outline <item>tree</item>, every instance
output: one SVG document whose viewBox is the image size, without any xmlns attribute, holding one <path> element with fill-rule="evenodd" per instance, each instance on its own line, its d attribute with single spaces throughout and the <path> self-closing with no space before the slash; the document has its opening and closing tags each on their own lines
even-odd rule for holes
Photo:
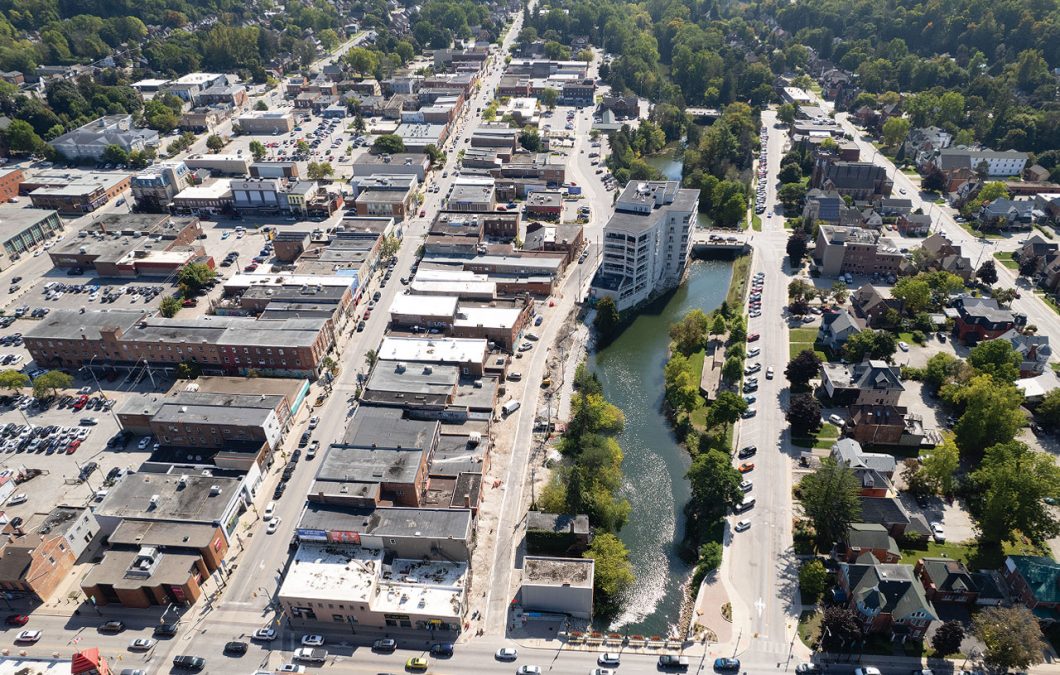
<svg viewBox="0 0 1060 675">
<path fill-rule="evenodd" d="M 717 396 L 716 400 L 712 403 L 708 412 L 708 420 L 713 425 L 730 424 L 736 421 L 746 410 L 748 406 L 747 402 L 737 393 L 730 391 L 721 391 Z"/>
<path fill-rule="evenodd" d="M 740 473 L 733 467 L 731 459 L 728 454 L 715 449 L 711 449 L 696 455 L 687 473 L 692 492 L 691 503 L 694 505 L 692 511 L 705 522 L 715 521 L 725 516 L 728 511 L 742 502 L 744 494 L 740 487 L 743 479 Z"/>
<path fill-rule="evenodd" d="M 931 643 L 936 656 L 943 656 L 958 653 L 965 636 L 964 624 L 958 620 L 947 621 L 937 628 L 935 633 L 932 637 Z"/>
<path fill-rule="evenodd" d="M 1035 417 L 1038 422 L 1049 429 L 1057 429 L 1060 425 L 1060 389 L 1051 389 L 1045 396 L 1035 411 Z"/>
<path fill-rule="evenodd" d="M 401 245 L 401 240 L 394 235 L 389 235 L 384 238 L 380 245 L 379 259 L 383 262 L 389 261 L 395 257 Z"/>
<path fill-rule="evenodd" d="M 893 332 L 870 330 L 864 330 L 849 337 L 843 348 L 847 359 L 852 362 L 858 363 L 866 359 L 878 359 L 887 360 L 891 358 L 897 349 L 897 337 Z"/>
<path fill-rule="evenodd" d="M 793 313 L 803 313 L 807 308 L 809 301 L 813 299 L 816 295 L 816 290 L 813 285 L 801 279 L 797 278 L 789 283 L 788 290 L 788 297 L 791 302 Z"/>
<path fill-rule="evenodd" d="M 322 180 L 326 178 L 329 178 L 334 175 L 334 169 L 330 162 L 309 162 L 307 168 L 307 176 L 312 180 Z"/>
<path fill-rule="evenodd" d="M 1013 288 L 994 288 L 991 292 L 991 297 L 1001 306 L 1010 306 L 1012 301 L 1016 299 L 1017 290 Z"/>
<path fill-rule="evenodd" d="M 827 586 L 828 580 L 828 573 L 820 559 L 816 558 L 802 565 L 799 570 L 799 588 L 803 604 L 814 604 L 819 601 Z"/>
<path fill-rule="evenodd" d="M 1023 399 L 1021 392 L 1012 384 L 996 380 L 988 375 L 977 375 L 964 384 L 953 383 L 942 388 L 942 397 L 949 402 L 963 407 L 963 413 L 955 426 L 956 442 L 962 453 L 977 455 L 990 446 L 1011 441 L 1026 421 L 1020 409 Z"/>
<path fill-rule="evenodd" d="M 537 98 L 539 102 L 550 110 L 554 108 L 558 101 L 559 93 L 556 89 L 546 88 L 540 92 Z"/>
<path fill-rule="evenodd" d="M 371 147 L 372 154 L 395 154 L 405 152 L 405 147 L 403 141 L 400 136 L 392 134 L 382 134 L 376 138 Z"/>
<path fill-rule="evenodd" d="M 206 147 L 213 152 L 217 152 L 225 146 L 226 142 L 222 137 L 216 134 L 210 134 L 206 140 Z"/>
<path fill-rule="evenodd" d="M 844 304 L 848 296 L 848 287 L 844 282 L 836 281 L 831 285 L 831 294 L 833 299 L 836 303 L 841 305 Z"/>
<path fill-rule="evenodd" d="M 722 375 L 725 380 L 730 383 L 737 382 L 743 374 L 743 360 L 735 356 L 729 356 L 724 363 L 722 367 Z"/>
<path fill-rule="evenodd" d="M 983 262 L 976 274 L 977 278 L 984 283 L 988 285 L 992 285 L 998 282 L 998 276 L 994 259 L 989 259 Z"/>
<path fill-rule="evenodd" d="M 260 162 L 266 156 L 267 152 L 265 146 L 259 141 L 255 140 L 250 142 L 249 149 L 255 161 Z"/>
<path fill-rule="evenodd" d="M 541 138 L 537 129 L 527 125 L 520 133 L 518 137 L 518 141 L 523 148 L 531 152 L 538 152 L 541 148 Z"/>
<path fill-rule="evenodd" d="M 932 303 L 932 289 L 926 280 L 918 275 L 914 277 L 901 277 L 891 291 L 892 297 L 902 301 L 905 311 L 912 315 L 916 314 L 929 308 Z"/>
<path fill-rule="evenodd" d="M 102 161 L 116 165 L 125 164 L 128 160 L 128 154 L 120 145 L 112 144 L 105 147 L 101 157 Z"/>
<path fill-rule="evenodd" d="M 255 104 L 254 109 L 257 111 L 268 111 L 268 104 L 263 100 L 259 100 Z"/>
<path fill-rule="evenodd" d="M 711 335 L 715 335 L 719 336 L 725 334 L 728 328 L 725 318 L 720 312 L 715 312 L 713 316 L 709 333 Z"/>
<path fill-rule="evenodd" d="M 986 647 L 982 657 L 984 664 L 994 672 L 1025 671 L 1043 661 L 1046 647 L 1038 620 L 1029 609 L 1021 605 L 1015 605 L 1011 607 L 990 607 L 980 610 L 973 618 L 973 633 Z"/>
<path fill-rule="evenodd" d="M 428 144 L 425 148 L 424 152 L 428 157 L 432 167 L 444 165 L 446 154 L 433 144 Z"/>
<path fill-rule="evenodd" d="M 616 337 L 621 324 L 621 316 L 613 299 L 609 296 L 605 296 L 596 303 L 596 314 L 593 325 L 597 333 L 604 344 L 608 343 Z"/>
<path fill-rule="evenodd" d="M 889 147 L 894 148 L 905 141 L 910 129 L 911 124 L 908 119 L 900 117 L 891 117 L 883 124 L 882 131 L 884 144 Z"/>
<path fill-rule="evenodd" d="M 790 103 L 784 103 L 777 110 L 777 119 L 786 124 L 792 124 L 795 120 L 797 110 L 794 104 Z"/>
<path fill-rule="evenodd" d="M 216 274 L 209 266 L 203 263 L 190 263 L 183 266 L 178 273 L 177 278 L 178 283 L 186 288 L 192 293 L 198 292 L 209 282 L 215 278 Z"/>
<path fill-rule="evenodd" d="M 8 390 L 13 393 L 18 391 L 30 383 L 29 377 L 23 373 L 15 370 L 4 370 L 0 372 L 0 388 Z"/>
<path fill-rule="evenodd" d="M 924 383 L 936 389 L 940 389 L 956 376 L 960 372 L 961 364 L 960 360 L 951 354 L 944 352 L 940 352 L 928 359 L 928 365 L 924 369 Z"/>
<path fill-rule="evenodd" d="M 801 437 L 818 431 L 821 427 L 821 405 L 813 395 L 805 393 L 794 394 L 790 399 L 786 418 L 791 426 L 791 432 L 793 437 Z"/>
<path fill-rule="evenodd" d="M 364 356 L 364 360 L 367 367 L 370 369 L 374 366 L 378 358 L 377 352 L 373 348 L 366 351 Z"/>
<path fill-rule="evenodd" d="M 59 370 L 51 370 L 39 376 L 33 380 L 33 390 L 35 397 L 42 399 L 55 396 L 59 389 L 69 388 L 73 382 L 73 377 Z"/>
<path fill-rule="evenodd" d="M 176 315 L 182 306 L 182 301 L 178 298 L 167 294 L 160 302 L 159 309 L 161 315 L 165 318 L 171 318 Z"/>
<path fill-rule="evenodd" d="M 821 360 L 813 349 L 805 349 L 798 354 L 789 363 L 785 370 L 785 374 L 793 387 L 803 388 L 807 386 L 810 380 L 819 375 L 821 364 Z"/>
<path fill-rule="evenodd" d="M 583 558 L 594 560 L 594 590 L 600 594 L 602 602 L 606 605 L 613 604 L 635 581 L 630 562 L 628 549 L 616 536 L 610 533 L 595 534 L 588 550 L 583 554 Z"/>
<path fill-rule="evenodd" d="M 977 502 L 974 511 L 983 540 L 989 542 L 1018 541 L 1018 532 L 1034 541 L 1043 541 L 1060 534 L 1060 524 L 1044 500 L 1060 493 L 1060 469 L 1049 455 L 1035 451 L 1019 441 L 1010 441 L 988 447 L 979 468 L 971 476 L 977 488 Z"/>
<path fill-rule="evenodd" d="M 1004 382 L 1014 382 L 1019 376 L 1020 365 L 1022 361 L 1021 356 L 1007 339 L 995 339 L 981 342 L 971 349 L 967 358 L 969 364 L 979 373 L 987 375 Z"/>
<path fill-rule="evenodd" d="M 43 148 L 44 142 L 29 123 L 20 119 L 13 119 L 4 133 L 6 137 L 9 149 L 14 153 L 23 154 L 38 153 Z"/>
<path fill-rule="evenodd" d="M 954 491 L 956 474 L 960 463 L 959 451 L 952 437 L 947 434 L 941 444 L 922 456 L 921 469 L 926 483 L 931 487 L 933 491 L 947 496 L 952 495 Z"/>
<path fill-rule="evenodd" d="M 700 309 L 693 309 L 686 313 L 681 320 L 671 325 L 670 330 L 670 336 L 673 341 L 676 350 L 687 356 L 701 349 L 705 343 L 710 325 L 710 318 Z"/>
<path fill-rule="evenodd" d="M 308 142 L 300 138 L 295 144 L 295 148 L 298 154 L 304 155 L 308 154 L 311 148 Z"/>
<path fill-rule="evenodd" d="M 860 483 L 851 469 L 829 457 L 825 457 L 817 470 L 804 476 L 798 484 L 798 497 L 806 515 L 813 524 L 817 534 L 817 542 L 823 546 L 829 546 L 843 537 L 851 524 L 857 522 L 861 515 L 861 504 L 859 496 Z"/>
<path fill-rule="evenodd" d="M 786 213 L 796 213 L 801 211 L 807 190 L 807 186 L 800 182 L 783 184 L 778 192 L 778 197 L 781 201 L 784 207 Z"/>
<path fill-rule="evenodd" d="M 831 652 L 838 652 L 853 645 L 853 643 L 863 638 L 861 619 L 856 611 L 842 606 L 831 606 L 824 610 L 821 626 L 821 641 L 822 649 Z"/>
<path fill-rule="evenodd" d="M 1019 259 L 1019 273 L 1023 276 L 1032 276 L 1037 273 L 1042 263 L 1042 256 L 1026 256 Z"/>
<path fill-rule="evenodd" d="M 789 257 L 791 267 L 797 270 L 801 265 L 808 248 L 808 244 L 806 236 L 802 232 L 798 232 L 791 235 L 788 240 L 786 248 L 786 252 Z"/>
</svg>

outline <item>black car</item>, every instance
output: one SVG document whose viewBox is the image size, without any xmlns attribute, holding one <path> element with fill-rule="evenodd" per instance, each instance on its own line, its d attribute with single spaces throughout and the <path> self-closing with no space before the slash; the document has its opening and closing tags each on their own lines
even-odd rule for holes
<svg viewBox="0 0 1060 675">
<path fill-rule="evenodd" d="M 751 445 L 745 447 L 740 450 L 738 454 L 738 458 L 745 459 L 753 456 L 756 454 L 757 450 L 756 446 Z"/>
<path fill-rule="evenodd" d="M 437 643 L 431 646 L 430 651 L 431 654 L 437 657 L 449 657 L 453 656 L 454 650 L 454 645 L 451 643 Z"/>
<path fill-rule="evenodd" d="M 179 623 L 161 623 L 153 629 L 153 636 L 160 638 L 169 638 L 177 635 Z"/>
<path fill-rule="evenodd" d="M 184 655 L 177 655 L 172 661 L 174 668 L 187 670 L 198 671 L 202 670 L 205 665 L 205 659 L 196 656 Z"/>
<path fill-rule="evenodd" d="M 111 620 L 113 621 L 108 621 L 99 627 L 99 632 L 110 633 L 119 633 L 125 631 L 125 624 L 119 620 Z"/>
<path fill-rule="evenodd" d="M 307 446 L 309 442 L 311 436 L 310 432 L 304 432 L 300 438 L 298 445 L 299 449 Z"/>
<path fill-rule="evenodd" d="M 82 466 L 79 474 L 79 478 L 83 483 L 89 477 L 91 476 L 94 471 L 98 468 L 98 464 L 94 462 L 89 462 Z"/>
<path fill-rule="evenodd" d="M 273 499 L 277 499 L 281 498 L 284 492 L 286 487 L 285 483 L 279 483 L 275 489 L 273 495 Z"/>
<path fill-rule="evenodd" d="M 229 641 L 224 646 L 224 653 L 235 655 L 244 655 L 248 649 L 248 645 L 246 642 L 234 641 Z"/>
</svg>

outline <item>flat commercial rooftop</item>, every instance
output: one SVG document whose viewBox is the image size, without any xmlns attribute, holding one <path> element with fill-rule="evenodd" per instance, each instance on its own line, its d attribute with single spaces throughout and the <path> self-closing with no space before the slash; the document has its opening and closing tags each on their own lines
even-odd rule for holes
<svg viewBox="0 0 1060 675">
<path fill-rule="evenodd" d="M 228 477 L 191 475 L 183 476 L 148 473 L 132 473 L 111 487 L 106 497 L 95 509 L 96 516 L 157 520 L 177 520 L 194 523 L 216 523 L 223 517 L 229 503 L 240 486 L 241 480 Z"/>
<path fill-rule="evenodd" d="M 555 586 L 569 586 L 585 588 L 592 588 L 595 562 L 591 559 L 554 558 L 527 556 L 524 560 L 523 578 L 524 584 Z"/>
<path fill-rule="evenodd" d="M 413 294 L 402 294 L 395 296 L 390 309 L 390 314 L 407 315 L 414 315 L 426 317 L 446 317 L 452 320 L 457 308 L 458 298 L 454 296 L 424 296 Z"/>
<path fill-rule="evenodd" d="M 316 482 L 349 483 L 386 483 L 415 484 L 420 467 L 424 460 L 425 450 L 421 448 L 357 448 L 336 446 L 332 445 L 326 452 L 316 476 Z"/>
<path fill-rule="evenodd" d="M 483 363 L 487 350 L 487 341 L 483 339 L 457 338 L 431 338 L 385 337 L 378 351 L 378 358 L 385 360 L 443 363 Z"/>
<path fill-rule="evenodd" d="M 287 571 L 279 592 L 280 597 L 290 600 L 297 599 L 319 599 L 331 602 L 345 602 L 368 603 L 373 596 L 383 562 L 383 550 L 349 546 L 341 548 L 325 544 L 305 543 L 299 546 Z"/>
<path fill-rule="evenodd" d="M 351 420 L 340 443 L 334 444 L 355 448 L 397 448 L 430 450 L 439 432 L 439 421 L 406 419 L 400 409 L 364 406 L 358 408 Z"/>
<path fill-rule="evenodd" d="M 468 510 L 450 509 L 394 508 L 352 508 L 313 503 L 308 503 L 298 525 L 299 530 L 355 532 L 359 534 L 383 537 L 429 537 L 439 539 L 467 540 L 471 533 L 472 513 Z"/>
</svg>

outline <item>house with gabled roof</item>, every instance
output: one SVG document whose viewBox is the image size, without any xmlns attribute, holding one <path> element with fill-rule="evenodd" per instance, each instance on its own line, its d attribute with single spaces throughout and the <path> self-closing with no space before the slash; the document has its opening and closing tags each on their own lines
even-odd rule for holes
<svg viewBox="0 0 1060 675">
<path fill-rule="evenodd" d="M 852 365 L 837 363 L 822 363 L 822 381 L 826 394 L 834 401 L 843 401 L 853 405 L 897 405 L 904 388 L 901 382 L 901 371 L 899 367 L 880 360 L 871 359 Z"/>
<path fill-rule="evenodd" d="M 1020 378 L 1035 377 L 1043 374 L 1051 356 L 1051 348 L 1048 335 L 1032 334 L 1025 334 L 1013 329 L 1001 335 L 998 339 L 1008 340 L 1016 352 L 1020 354 L 1021 361 L 1020 366 Z"/>
<path fill-rule="evenodd" d="M 878 562 L 895 563 L 900 559 L 901 553 L 896 542 L 884 526 L 878 524 L 860 523 L 853 523 L 848 528 L 843 541 L 841 555 L 842 559 L 848 562 L 855 562 L 864 555 L 869 554 Z"/>
<path fill-rule="evenodd" d="M 849 608 L 853 609 L 859 614 L 865 634 L 885 634 L 896 640 L 922 639 L 931 623 L 939 617 L 916 577 L 910 565 L 879 563 L 867 555 L 855 563 L 840 563 L 837 581 Z"/>
<path fill-rule="evenodd" d="M 839 439 L 831 448 L 831 457 L 838 463 L 852 470 L 860 483 L 859 495 L 869 497 L 885 497 L 889 495 L 891 487 L 891 480 L 897 465 L 894 457 L 890 454 L 865 452 L 857 441 L 849 438 Z"/>
<path fill-rule="evenodd" d="M 971 573 L 962 562 L 948 558 L 921 558 L 916 564 L 914 570 L 924 588 L 927 598 L 933 602 L 946 602 L 970 604 L 975 603 L 978 598 L 978 589 Z"/>
<path fill-rule="evenodd" d="M 904 304 L 898 299 L 885 297 L 873 284 L 866 283 L 855 291 L 851 296 L 851 304 L 855 314 L 866 326 L 875 328 L 881 325 L 883 317 L 889 308 L 901 313 Z"/>
<path fill-rule="evenodd" d="M 862 330 L 855 319 L 844 309 L 834 312 L 828 312 L 822 315 L 822 323 L 819 329 L 817 340 L 834 351 L 841 349 L 848 339 Z"/>
</svg>

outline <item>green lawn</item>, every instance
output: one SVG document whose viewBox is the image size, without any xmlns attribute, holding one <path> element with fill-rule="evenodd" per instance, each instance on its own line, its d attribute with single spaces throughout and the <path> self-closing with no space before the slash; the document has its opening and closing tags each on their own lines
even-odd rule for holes
<svg viewBox="0 0 1060 675">
<path fill-rule="evenodd" d="M 914 565 L 918 559 L 925 557 L 944 557 L 964 562 L 970 569 L 996 569 L 1002 566 L 1007 555 L 1043 555 L 1042 551 L 1029 542 L 1011 543 L 1007 542 L 1001 546 L 980 543 L 976 541 L 957 543 L 952 542 L 938 543 L 931 541 L 918 548 L 902 548 L 900 563 Z"/>
<path fill-rule="evenodd" d="M 986 232 L 976 229 L 972 222 L 964 222 L 962 223 L 958 223 L 961 227 L 971 234 L 977 237 L 984 237 L 988 239 L 1000 239 L 1005 238 L 1001 235 L 993 232 Z"/>
<path fill-rule="evenodd" d="M 1043 234 L 1046 238 L 1050 239 L 1054 239 L 1054 232 L 1052 229 L 1040 224 L 1035 223 L 1034 227 Z"/>
<path fill-rule="evenodd" d="M 752 226 L 755 231 L 760 232 L 762 231 L 762 223 L 761 219 L 758 214 L 754 214 L 752 220 Z"/>
<path fill-rule="evenodd" d="M 1060 314 L 1060 307 L 1050 294 L 1049 295 L 1041 291 L 1035 291 L 1035 295 L 1038 297 L 1057 314 Z"/>
<path fill-rule="evenodd" d="M 730 285 L 726 298 L 728 306 L 736 308 L 744 305 L 745 293 L 750 273 L 751 255 L 742 255 L 734 261 Z"/>
<path fill-rule="evenodd" d="M 808 647 L 814 649 L 820 637 L 821 627 L 823 616 L 823 612 L 819 611 L 803 611 L 800 616 L 798 626 L 798 633 L 801 641 Z"/>
<path fill-rule="evenodd" d="M 995 259 L 1006 268 L 1014 270 L 1018 270 L 1019 266 L 1018 262 L 1013 259 L 1013 254 L 1010 252 L 995 252 L 994 255 Z"/>
<path fill-rule="evenodd" d="M 792 438 L 792 444 L 798 447 L 820 449 L 830 449 L 834 443 L 838 440 L 840 432 L 839 428 L 829 423 L 824 423 L 815 436 L 809 437 L 800 437 Z"/>
<path fill-rule="evenodd" d="M 789 338 L 790 344 L 789 353 L 789 357 L 793 358 L 806 349 L 813 349 L 817 337 L 818 329 L 814 328 L 792 328 L 789 332 Z"/>
</svg>

